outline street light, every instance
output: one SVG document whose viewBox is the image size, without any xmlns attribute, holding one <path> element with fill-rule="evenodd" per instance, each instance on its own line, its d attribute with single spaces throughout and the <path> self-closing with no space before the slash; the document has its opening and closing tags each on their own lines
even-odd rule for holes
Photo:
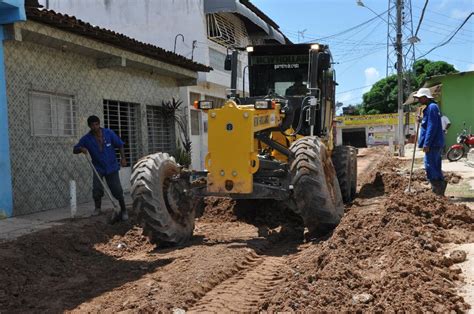
<svg viewBox="0 0 474 314">
<path fill-rule="evenodd" d="M 378 17 L 384 21 L 384 22 L 389 23 L 386 20 L 381 17 L 381 14 L 379 14 L 369 7 L 365 5 L 362 1 L 363 0 L 357 0 L 356 3 L 358 6 L 367 8 L 369 10 L 373 13 Z"/>
</svg>

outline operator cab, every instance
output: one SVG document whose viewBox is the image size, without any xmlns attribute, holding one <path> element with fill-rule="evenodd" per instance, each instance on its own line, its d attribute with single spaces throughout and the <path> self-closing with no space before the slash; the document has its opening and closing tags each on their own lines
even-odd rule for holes
<svg viewBox="0 0 474 314">
<path fill-rule="evenodd" d="M 334 103 L 334 93 L 335 89 L 334 72 L 331 66 L 331 56 L 328 46 L 316 44 L 294 44 L 292 45 L 267 45 L 247 47 L 249 62 L 249 78 L 250 98 L 243 99 L 242 103 L 247 103 L 253 99 L 263 99 L 268 98 L 281 99 L 287 102 L 286 114 L 291 121 L 287 124 L 291 126 L 296 130 L 299 123 L 301 110 L 307 106 L 311 97 L 316 98 L 317 106 L 313 117 L 314 135 L 322 136 L 327 133 L 328 118 L 333 115 L 326 111 L 331 109 L 327 104 Z M 302 135 L 310 135 L 310 124 L 306 117 L 302 117 L 304 120 L 298 133 Z"/>
</svg>

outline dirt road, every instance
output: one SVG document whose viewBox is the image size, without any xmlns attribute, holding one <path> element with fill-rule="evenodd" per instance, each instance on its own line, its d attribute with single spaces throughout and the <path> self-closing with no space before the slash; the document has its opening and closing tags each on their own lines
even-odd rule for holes
<svg viewBox="0 0 474 314">
<path fill-rule="evenodd" d="M 384 150 L 364 150 L 359 155 L 360 191 L 358 199 L 347 208 L 346 216 L 331 236 L 305 243 L 293 227 L 281 222 L 299 219 L 272 204 L 248 203 L 237 205 L 231 200 L 210 200 L 204 216 L 197 221 L 194 239 L 185 247 L 158 249 L 143 236 L 133 217 L 130 222 L 114 226 L 107 225 L 104 217 L 73 221 L 62 226 L 26 236 L 12 242 L 0 244 L 0 312 L 17 311 L 79 312 L 139 310 L 168 312 L 181 309 L 192 312 L 307 310 L 405 310 L 464 311 L 468 306 L 456 293 L 456 287 L 461 283 L 462 275 L 454 257 L 445 256 L 440 244 L 449 242 L 464 243 L 473 242 L 473 217 L 471 211 L 425 192 L 408 198 L 404 193 L 406 175 L 400 162 L 382 157 Z M 425 189 L 421 177 L 415 182 L 419 190 Z"/>
</svg>

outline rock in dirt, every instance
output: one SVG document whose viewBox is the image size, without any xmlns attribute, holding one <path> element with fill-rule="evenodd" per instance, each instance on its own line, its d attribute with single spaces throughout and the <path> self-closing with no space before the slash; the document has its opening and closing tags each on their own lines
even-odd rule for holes
<svg viewBox="0 0 474 314">
<path fill-rule="evenodd" d="M 363 303 L 365 304 L 371 302 L 374 298 L 371 294 L 365 293 L 361 293 L 363 294 L 359 294 L 355 295 L 352 297 L 353 303 L 358 304 Z"/>
<path fill-rule="evenodd" d="M 455 263 L 461 263 L 465 261 L 467 257 L 467 255 L 465 251 L 461 250 L 455 250 L 451 252 L 450 255 L 451 260 Z"/>
</svg>

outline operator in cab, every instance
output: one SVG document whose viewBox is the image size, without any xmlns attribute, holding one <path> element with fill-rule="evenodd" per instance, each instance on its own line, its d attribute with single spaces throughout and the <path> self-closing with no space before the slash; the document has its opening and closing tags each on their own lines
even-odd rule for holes
<svg viewBox="0 0 474 314">
<path fill-rule="evenodd" d="M 285 94 L 287 96 L 303 96 L 307 95 L 308 91 L 309 91 L 307 87 L 303 82 L 303 77 L 301 73 L 297 73 L 295 77 L 295 80 L 294 84 L 286 89 Z"/>
</svg>

